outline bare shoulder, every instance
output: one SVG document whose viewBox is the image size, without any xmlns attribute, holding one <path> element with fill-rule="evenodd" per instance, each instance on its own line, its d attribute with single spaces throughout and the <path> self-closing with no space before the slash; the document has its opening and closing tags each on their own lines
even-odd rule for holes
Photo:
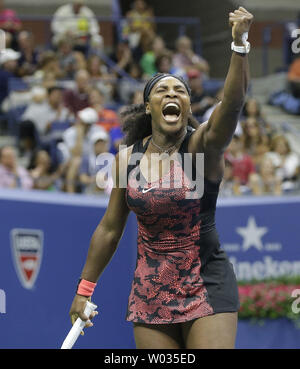
<svg viewBox="0 0 300 369">
<path fill-rule="evenodd" d="M 204 152 L 205 147 L 204 136 L 206 131 L 208 127 L 208 121 L 201 123 L 199 127 L 195 129 L 190 138 L 188 147 L 188 151 L 191 153 L 200 153 Z"/>
</svg>

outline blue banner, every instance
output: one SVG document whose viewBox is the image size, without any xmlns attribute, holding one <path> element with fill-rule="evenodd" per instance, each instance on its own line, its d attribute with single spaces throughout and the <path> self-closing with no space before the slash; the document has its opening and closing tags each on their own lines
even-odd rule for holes
<svg viewBox="0 0 300 369">
<path fill-rule="evenodd" d="M 0 214 L 1 218 L 0 237 L 1 241 L 0 256 L 0 348 L 59 348 L 71 327 L 71 323 L 68 314 L 75 292 L 77 282 L 85 261 L 91 236 L 94 230 L 104 214 L 109 199 L 98 196 L 71 195 L 36 191 L 30 192 L 4 190 L 0 192 Z M 227 251 L 239 279 L 274 277 L 284 274 L 300 274 L 299 231 L 300 198 L 281 198 L 263 199 L 235 200 L 219 200 L 217 214 L 217 225 L 222 246 Z M 126 311 L 136 260 L 136 245 L 137 229 L 135 215 L 131 214 L 118 248 L 112 260 L 105 270 L 92 299 L 98 306 L 99 314 L 94 321 L 94 327 L 87 329 L 84 337 L 80 336 L 75 345 L 76 348 L 134 348 L 132 324 L 125 321 Z M 247 347 L 247 335 L 238 332 L 238 347 Z"/>
<path fill-rule="evenodd" d="M 269 198 L 260 198 L 221 200 L 218 207 L 217 214 L 217 228 L 219 232 L 221 245 L 227 253 L 232 263 L 238 280 L 244 280 L 274 278 L 284 275 L 300 275 L 300 234 L 299 229 L 300 197 L 290 197 L 282 198 L 273 197 Z"/>
</svg>

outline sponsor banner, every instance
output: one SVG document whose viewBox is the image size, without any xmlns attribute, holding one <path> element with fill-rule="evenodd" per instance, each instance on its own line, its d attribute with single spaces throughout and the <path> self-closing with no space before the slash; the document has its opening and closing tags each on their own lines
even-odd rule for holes
<svg viewBox="0 0 300 369">
<path fill-rule="evenodd" d="M 300 255 L 299 251 L 300 243 L 300 239 L 299 226 L 297 226 L 297 217 L 299 217 L 299 203 L 279 204 L 270 205 L 261 203 L 254 206 L 232 207 L 223 206 L 218 209 L 217 214 L 217 225 L 219 232 L 221 244 L 223 248 L 226 252 L 234 268 L 238 280 L 246 280 L 272 278 L 300 275 Z"/>
</svg>

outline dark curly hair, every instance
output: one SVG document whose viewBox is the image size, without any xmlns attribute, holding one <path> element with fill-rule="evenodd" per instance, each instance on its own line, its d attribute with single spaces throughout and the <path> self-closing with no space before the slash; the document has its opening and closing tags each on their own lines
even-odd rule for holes
<svg viewBox="0 0 300 369">
<path fill-rule="evenodd" d="M 131 105 L 124 109 L 121 114 L 121 118 L 123 121 L 123 125 L 122 129 L 125 135 L 123 140 L 123 144 L 130 146 L 139 140 L 144 138 L 152 134 L 151 115 L 146 113 L 145 104 L 139 104 L 137 105 Z M 191 113 L 188 117 L 188 125 L 196 129 L 199 125 L 198 121 Z"/>
</svg>

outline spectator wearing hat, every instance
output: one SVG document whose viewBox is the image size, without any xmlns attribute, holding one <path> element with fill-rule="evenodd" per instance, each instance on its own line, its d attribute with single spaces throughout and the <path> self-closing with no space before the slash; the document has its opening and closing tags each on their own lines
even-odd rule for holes
<svg viewBox="0 0 300 369">
<path fill-rule="evenodd" d="M 98 113 L 92 108 L 88 107 L 78 112 L 76 121 L 74 125 L 66 130 L 63 134 L 63 142 L 58 144 L 58 147 L 61 152 L 63 157 L 63 161 L 67 163 L 66 182 L 66 192 L 76 192 L 76 180 L 78 176 L 78 172 L 82 161 L 82 157 L 91 153 L 91 138 L 96 131 L 102 130 L 102 128 L 96 125 L 98 118 Z"/>
<path fill-rule="evenodd" d="M 110 194 L 112 187 L 112 177 L 109 169 L 111 168 L 112 162 L 114 158 L 114 155 L 108 153 L 110 142 L 109 136 L 107 132 L 103 129 L 95 131 L 91 137 L 91 152 L 87 155 L 83 156 L 81 165 L 80 169 L 79 182 L 83 185 L 84 189 L 83 188 L 84 193 L 101 193 Z M 103 168 L 99 168 L 100 163 L 106 163 Z M 99 155 L 103 155 L 102 159 Z"/>
<path fill-rule="evenodd" d="M 52 20 L 51 27 L 53 34 L 53 44 L 56 46 L 61 39 L 67 37 L 72 40 L 75 49 L 83 52 L 86 54 L 90 45 L 94 48 L 101 48 L 103 44 L 103 40 L 99 33 L 100 29 L 98 22 L 93 11 L 85 5 L 85 0 L 72 0 L 67 4 L 63 5 L 56 10 Z"/>
<path fill-rule="evenodd" d="M 18 165 L 17 161 L 17 157 L 15 148 L 11 146 L 4 146 L 0 151 L 0 188 L 10 188 L 31 189 L 33 185 L 32 179 L 26 169 Z"/>
<path fill-rule="evenodd" d="M 1 85 L 0 92 L 0 107 L 5 99 L 9 94 L 9 82 L 10 78 L 16 78 L 18 74 L 17 75 L 18 62 L 17 62 L 20 57 L 20 53 L 13 50 L 13 49 L 7 48 L 9 49 L 2 50 L 0 56 L 0 87 Z"/>
</svg>

